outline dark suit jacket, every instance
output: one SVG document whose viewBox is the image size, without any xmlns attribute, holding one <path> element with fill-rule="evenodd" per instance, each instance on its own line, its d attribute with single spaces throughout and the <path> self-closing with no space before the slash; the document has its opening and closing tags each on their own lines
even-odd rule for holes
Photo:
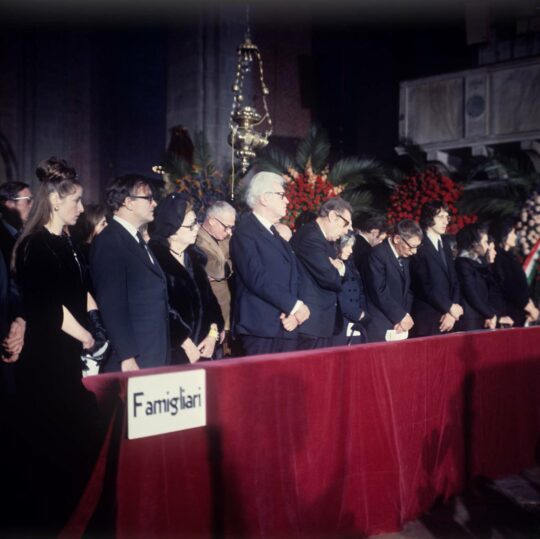
<svg viewBox="0 0 540 539">
<path fill-rule="evenodd" d="M 366 324 L 367 335 L 370 342 L 385 340 L 386 331 L 393 328 L 396 324 L 402 320 L 406 314 L 411 312 L 413 296 L 410 290 L 410 282 L 409 263 L 408 259 L 403 259 L 404 270 L 402 272 L 398 261 L 387 240 L 372 249 L 365 270 L 365 284 L 367 295 L 367 309 L 370 316 Z"/>
<path fill-rule="evenodd" d="M 457 329 L 462 331 L 483 329 L 485 320 L 491 318 L 496 314 L 496 310 L 490 301 L 490 282 L 492 275 L 487 264 L 483 262 L 478 262 L 469 258 L 458 256 L 456 260 L 456 270 L 460 284 L 462 295 L 462 305 L 464 309 L 464 314 L 457 323 Z"/>
<path fill-rule="evenodd" d="M 300 228 L 293 236 L 290 243 L 300 263 L 301 278 L 300 283 L 300 297 L 308 306 L 310 310 L 310 318 L 299 327 L 299 333 L 321 338 L 331 337 L 334 333 L 336 320 L 337 295 L 342 289 L 342 279 L 337 270 L 330 262 L 328 258 L 337 258 L 337 253 L 333 244 L 326 240 L 317 222 L 313 221 Z"/>
<path fill-rule="evenodd" d="M 233 306 L 233 332 L 237 334 L 271 338 L 280 337 L 297 337 L 295 332 L 282 332 L 281 313 L 290 313 L 299 298 L 298 293 L 298 276 L 297 261 L 288 243 L 265 228 L 253 214 L 243 216 L 231 239 L 230 250 L 235 270 L 235 290 Z"/>
<path fill-rule="evenodd" d="M 352 257 L 355 264 L 357 268 L 361 275 L 363 275 L 365 265 L 368 259 L 370 253 L 373 248 L 367 240 L 362 236 L 358 232 L 355 235 L 356 240 L 354 244 L 353 249 Z"/>
<path fill-rule="evenodd" d="M 167 286 L 165 277 L 157 259 L 152 263 L 144 250 L 127 230 L 113 219 L 103 232 L 96 237 L 92 245 L 90 267 L 92 281 L 96 295 L 96 300 L 112 345 L 112 355 L 105 370 L 120 370 L 119 362 L 134 355 L 140 368 L 161 366 L 169 363 L 169 335 Z"/>
<path fill-rule="evenodd" d="M 416 255 L 410 257 L 411 283 L 411 289 L 414 295 L 414 299 L 411 313 L 415 324 L 412 331 L 413 336 L 426 336 L 440 334 L 439 327 L 441 316 L 448 312 L 452 304 L 460 302 L 460 291 L 451 250 L 443 239 L 443 248 L 446 264 L 428 237 L 425 235 Z"/>
</svg>

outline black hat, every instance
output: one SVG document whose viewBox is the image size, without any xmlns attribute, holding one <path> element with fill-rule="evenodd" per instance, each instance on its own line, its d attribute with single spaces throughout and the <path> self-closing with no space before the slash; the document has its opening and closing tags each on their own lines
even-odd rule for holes
<svg viewBox="0 0 540 539">
<path fill-rule="evenodd" d="M 183 223 L 188 205 L 190 200 L 186 194 L 180 193 L 171 193 L 156 206 L 155 214 L 151 236 L 154 240 L 165 243 L 169 237 L 175 234 Z"/>
</svg>

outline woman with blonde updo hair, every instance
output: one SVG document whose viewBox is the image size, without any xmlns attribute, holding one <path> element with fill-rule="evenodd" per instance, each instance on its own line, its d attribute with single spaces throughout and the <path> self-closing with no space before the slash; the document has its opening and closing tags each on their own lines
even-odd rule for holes
<svg viewBox="0 0 540 539">
<path fill-rule="evenodd" d="M 20 404 L 21 452 L 25 459 L 21 471 L 21 483 L 32 495 L 25 499 L 25 513 L 31 526 L 58 531 L 65 522 L 82 492 L 92 463 L 97 413 L 94 396 L 83 387 L 80 357 L 83 349 L 89 350 L 94 347 L 94 339 L 88 328 L 88 310 L 95 310 L 96 306 L 89 292 L 80 257 L 66 231 L 68 226 L 74 225 L 82 211 L 82 188 L 74 168 L 62 159 L 52 157 L 39 165 L 36 172 L 40 182 L 26 226 L 15 246 L 12 264 L 20 291 L 26 324 L 25 342 L 17 364 L 17 390 Z"/>
</svg>

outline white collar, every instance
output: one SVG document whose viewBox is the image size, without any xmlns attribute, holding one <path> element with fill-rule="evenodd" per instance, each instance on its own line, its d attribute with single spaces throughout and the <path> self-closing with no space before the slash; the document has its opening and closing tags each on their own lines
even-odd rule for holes
<svg viewBox="0 0 540 539">
<path fill-rule="evenodd" d="M 139 240 L 137 236 L 138 230 L 134 225 L 114 214 L 113 219 L 126 229 L 139 243 Z"/>
<path fill-rule="evenodd" d="M 269 232 L 273 234 L 271 228 L 274 224 L 272 223 L 265 218 L 261 216 L 254 211 L 253 210 L 253 214 L 258 220 Z"/>
<path fill-rule="evenodd" d="M 393 253 L 397 260 L 398 259 L 400 258 L 400 256 L 392 243 L 391 238 L 388 238 L 387 241 L 390 246 L 391 249 Z"/>
<path fill-rule="evenodd" d="M 429 239 L 434 246 L 437 251 L 438 249 L 438 244 L 439 240 L 440 240 L 442 244 L 442 236 L 431 229 L 426 229 L 426 234 Z"/>
</svg>

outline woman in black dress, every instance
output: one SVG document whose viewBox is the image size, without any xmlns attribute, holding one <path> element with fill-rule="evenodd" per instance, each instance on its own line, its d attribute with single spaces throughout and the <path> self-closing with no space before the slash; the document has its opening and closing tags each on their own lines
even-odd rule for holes
<svg viewBox="0 0 540 539">
<path fill-rule="evenodd" d="M 503 312 L 513 320 L 516 327 L 523 327 L 526 321 L 533 322 L 538 319 L 539 313 L 529 295 L 529 288 L 526 277 L 520 262 L 514 252 L 517 237 L 514 222 L 505 219 L 493 222 L 490 228 L 490 232 L 495 241 L 497 253 L 494 263 L 494 273 L 499 285 Z"/>
<path fill-rule="evenodd" d="M 338 295 L 338 305 L 339 305 L 338 316 L 342 318 L 336 321 L 336 333 L 333 337 L 332 342 L 334 346 L 349 344 L 358 344 L 367 342 L 366 332 L 361 321 L 365 320 L 366 314 L 366 302 L 363 284 L 361 276 L 351 258 L 356 237 L 352 234 L 346 234 L 340 239 L 338 251 L 339 255 L 339 259 L 343 261 L 345 265 L 345 273 L 342 284 L 342 288 Z"/>
<path fill-rule="evenodd" d="M 196 217 L 188 198 L 181 194 L 171 193 L 156 208 L 150 244 L 152 251 L 166 275 L 167 280 L 171 326 L 171 355 L 173 363 L 195 362 L 201 358 L 212 358 L 224 326 L 224 322 L 218 302 L 211 288 L 205 269 L 206 258 L 203 252 L 194 245 L 199 227 Z"/>
<path fill-rule="evenodd" d="M 464 313 L 456 326 L 458 330 L 463 331 L 486 329 L 495 329 L 497 324 L 496 307 L 490 301 L 490 290 L 492 290 L 492 277 L 489 266 L 485 258 L 488 251 L 488 237 L 485 228 L 476 223 L 464 226 L 456 235 L 458 254 L 455 264 L 462 295 Z"/>
<path fill-rule="evenodd" d="M 28 524 L 58 530 L 69 516 L 82 492 L 90 470 L 95 449 L 97 417 L 94 395 L 85 389 L 81 380 L 81 351 L 95 346 L 92 334 L 85 328 L 88 310 L 97 308 L 85 282 L 79 256 L 66 232 L 66 227 L 75 223 L 83 208 L 81 201 L 82 189 L 75 172 L 63 159 L 51 158 L 38 166 L 37 173 L 40 183 L 27 224 L 15 247 L 13 264 L 17 283 L 20 289 L 26 326 L 25 343 L 17 364 L 17 388 L 20 405 L 21 445 L 21 482 L 26 490 L 24 508 Z"/>
</svg>

